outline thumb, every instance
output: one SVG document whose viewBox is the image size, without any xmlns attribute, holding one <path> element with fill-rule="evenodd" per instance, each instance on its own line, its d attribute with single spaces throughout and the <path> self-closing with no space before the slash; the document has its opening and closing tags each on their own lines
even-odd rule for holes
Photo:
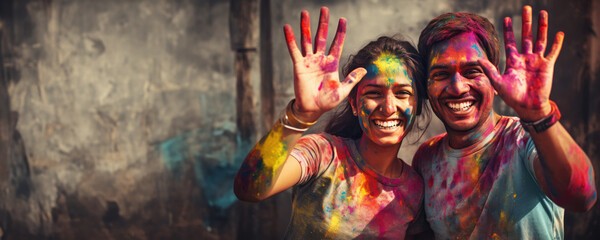
<svg viewBox="0 0 600 240">
<path fill-rule="evenodd" d="M 502 81 L 503 79 L 496 67 L 489 60 L 485 59 L 479 59 L 478 61 L 480 65 L 481 65 L 485 75 L 486 75 L 491 82 L 493 86 L 496 91 L 501 93 L 504 85 Z"/>
<path fill-rule="evenodd" d="M 360 67 L 355 69 L 347 75 L 345 79 L 342 83 L 340 88 L 340 92 L 345 96 L 347 96 L 352 89 L 357 83 L 361 81 L 364 76 L 366 75 L 367 71 L 365 68 Z"/>
</svg>

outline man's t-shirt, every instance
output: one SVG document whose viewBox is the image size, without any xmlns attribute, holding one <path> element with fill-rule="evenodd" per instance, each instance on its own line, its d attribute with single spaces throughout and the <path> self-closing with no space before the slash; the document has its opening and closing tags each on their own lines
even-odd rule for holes
<svg viewBox="0 0 600 240">
<path fill-rule="evenodd" d="M 549 199 L 536 182 L 533 167 L 533 162 L 537 155 L 533 141 L 528 133 L 524 131 L 518 119 L 514 117 L 502 117 L 493 130 L 485 135 L 480 143 L 463 149 L 453 149 L 449 146 L 446 132 L 423 143 L 415 155 L 412 166 L 423 176 L 425 187 L 424 200 L 426 217 L 437 239 L 562 239 L 564 210 Z"/>
<path fill-rule="evenodd" d="M 402 173 L 399 178 L 388 178 L 376 172 L 365 163 L 357 150 L 354 140 L 339 137 L 327 134 L 312 134 L 301 138 L 290 154 L 299 161 L 302 169 L 302 178 L 294 188 L 292 218 L 285 237 L 291 239 L 349 239 L 353 238 L 372 239 L 378 238 L 397 239 L 403 239 L 407 230 L 411 225 L 411 232 L 417 233 L 423 230 L 425 223 L 423 217 L 418 218 L 422 213 L 422 199 L 423 183 L 421 178 L 409 165 L 404 164 Z"/>
</svg>

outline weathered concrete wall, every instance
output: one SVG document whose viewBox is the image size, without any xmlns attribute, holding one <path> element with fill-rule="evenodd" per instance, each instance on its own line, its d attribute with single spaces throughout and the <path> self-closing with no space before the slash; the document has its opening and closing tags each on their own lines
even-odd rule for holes
<svg viewBox="0 0 600 240">
<path fill-rule="evenodd" d="M 232 178 L 248 148 L 240 143 L 236 126 L 234 56 L 230 46 L 228 23 L 229 2 L 225 0 L 133 0 L 129 1 L 55 0 L 7 0 L 0 4 L 0 39 L 2 46 L 2 79 L 0 87 L 0 199 L 0 238 L 9 239 L 192 239 L 279 238 L 286 224 L 290 201 L 285 193 L 262 204 L 247 204 L 236 201 L 231 190 Z M 423 1 L 372 0 L 368 1 L 314 1 L 272 0 L 272 17 L 275 93 L 276 111 L 281 110 L 293 95 L 291 67 L 281 28 L 287 22 L 298 32 L 299 27 L 299 11 L 307 9 L 315 26 L 320 5 L 327 5 L 331 11 L 329 36 L 334 36 L 337 17 L 346 17 L 349 22 L 343 59 L 377 36 L 401 33 L 416 43 L 420 31 L 431 18 L 448 11 L 471 11 L 480 13 L 498 24 L 505 15 L 519 18 L 522 4 L 533 3 L 535 11 L 544 8 L 550 11 L 550 35 L 560 29 L 566 32 L 566 42 L 558 62 L 553 94 L 563 113 L 563 122 L 596 162 L 600 158 L 598 116 L 600 98 L 594 94 L 599 82 L 598 39 L 589 28 L 598 29 L 600 21 L 592 19 L 591 8 L 597 13 L 600 6 L 589 1 L 477 1 L 473 0 Z M 598 236 L 600 207 L 596 206 L 591 213 L 568 216 L 566 236 Z M 258 97 L 258 58 L 255 54 L 252 77 Z M 426 138 L 443 130 L 438 122 L 434 122 Z M 405 146 L 404 158 L 410 160 L 414 146 Z"/>
</svg>

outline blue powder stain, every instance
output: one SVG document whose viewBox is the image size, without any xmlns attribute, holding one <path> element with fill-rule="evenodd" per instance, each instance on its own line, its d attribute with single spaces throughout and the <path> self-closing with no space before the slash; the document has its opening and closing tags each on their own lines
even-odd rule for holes
<svg viewBox="0 0 600 240">
<path fill-rule="evenodd" d="M 595 199 L 596 199 L 597 195 L 597 191 L 594 191 L 593 195 L 585 201 L 585 205 L 590 205 L 591 202 Z"/>
<path fill-rule="evenodd" d="M 474 44 L 470 47 L 474 49 L 478 52 L 478 56 L 480 57 L 483 57 L 483 53 L 482 53 L 480 48 L 479 48 L 477 44 Z"/>
<path fill-rule="evenodd" d="M 374 64 L 372 64 L 366 67 L 367 72 L 365 76 L 363 77 L 366 79 L 372 79 L 376 77 L 379 72 L 379 71 L 378 67 Z"/>
<path fill-rule="evenodd" d="M 407 108 L 404 113 L 406 119 L 407 117 L 408 121 L 408 124 L 405 126 L 410 126 L 410 125 L 412 122 L 412 116 L 411 112 L 409 108 Z"/>
<path fill-rule="evenodd" d="M 201 129 L 197 129 L 179 135 L 175 137 L 159 143 L 155 146 L 161 157 L 167 169 L 172 173 L 174 178 L 181 179 L 184 175 L 186 168 L 192 167 L 197 187 L 201 189 L 208 205 L 215 210 L 218 215 L 226 214 L 225 210 L 238 200 L 233 192 L 233 183 L 235 175 L 245 156 L 251 151 L 252 144 L 241 141 L 239 135 L 235 136 L 236 149 L 232 149 L 228 150 L 221 148 L 213 142 L 207 141 L 202 138 L 226 137 L 231 131 L 228 129 L 224 131 L 208 131 Z M 228 155 L 226 154 L 235 151 L 235 155 Z"/>
<path fill-rule="evenodd" d="M 340 196 L 340 200 L 344 200 L 346 197 L 346 192 L 344 192 L 346 191 L 342 192 Z"/>
<path fill-rule="evenodd" d="M 164 142 L 158 146 L 158 150 L 163 158 L 165 165 L 169 171 L 171 171 L 178 180 L 181 176 L 183 171 L 183 164 L 188 157 L 186 149 L 187 145 L 185 136 L 179 136 L 168 140 Z"/>
</svg>

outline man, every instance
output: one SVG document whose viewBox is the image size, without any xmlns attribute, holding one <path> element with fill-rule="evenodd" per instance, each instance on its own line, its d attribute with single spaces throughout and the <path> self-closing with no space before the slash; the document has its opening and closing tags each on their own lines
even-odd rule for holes
<svg viewBox="0 0 600 240">
<path fill-rule="evenodd" d="M 522 16 L 522 53 L 517 50 L 510 17 L 504 20 L 504 32 L 507 61 L 504 75 L 499 74 L 496 67 L 499 62 L 499 46 L 497 34 L 492 24 L 486 19 L 475 14 L 459 13 L 448 13 L 433 19 L 421 33 L 418 46 L 427 67 L 427 91 L 434 112 L 443 122 L 447 132 L 425 142 L 416 153 L 412 163 L 424 179 L 425 187 L 424 203 L 427 219 L 437 239 L 563 239 L 563 210 L 584 211 L 591 209 L 596 200 L 593 168 L 587 156 L 559 122 L 560 112 L 555 103 L 549 99 L 552 83 L 553 67 L 561 49 L 564 33 L 558 32 L 549 53 L 545 55 L 548 20 L 546 11 L 540 11 L 539 18 L 537 40 L 533 45 L 531 7 L 525 5 Z M 518 117 L 501 116 L 493 111 L 493 99 L 495 94 L 499 95 L 505 103 L 516 111 Z"/>
</svg>

